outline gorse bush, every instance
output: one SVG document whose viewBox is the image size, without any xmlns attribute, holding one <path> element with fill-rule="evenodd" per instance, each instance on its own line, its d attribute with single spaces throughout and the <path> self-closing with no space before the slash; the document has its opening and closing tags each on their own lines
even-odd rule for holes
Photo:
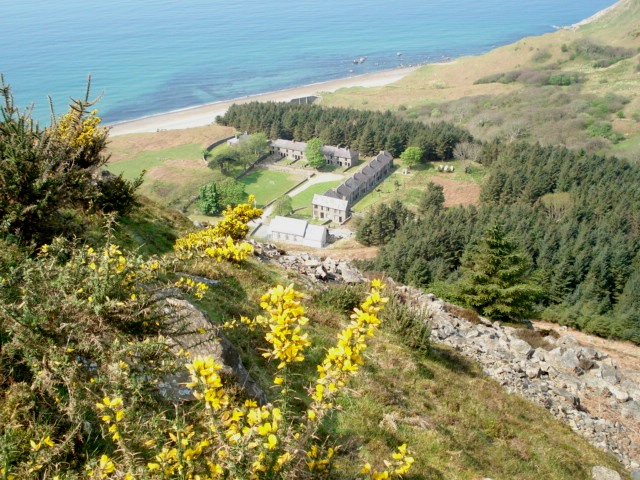
<svg viewBox="0 0 640 480">
<path fill-rule="evenodd" d="M 184 259 L 213 257 L 219 261 L 224 260 L 240 262 L 246 259 L 253 251 L 253 247 L 245 242 L 236 243 L 241 240 L 249 233 L 248 221 L 261 217 L 263 210 L 250 206 L 256 199 L 251 195 L 247 204 L 240 204 L 235 207 L 228 206 L 223 213 L 224 219 L 212 227 L 186 236 L 177 240 L 174 249 L 178 258 Z"/>
<path fill-rule="evenodd" d="M 94 180 L 94 175 L 109 159 L 104 153 L 107 140 L 107 129 L 100 126 L 101 120 L 97 115 L 97 111 L 91 109 L 95 102 L 89 101 L 89 87 L 83 100 L 73 100 L 67 113 L 52 121 L 49 127 L 41 128 L 30 117 L 30 111 L 21 112 L 14 104 L 10 89 L 2 80 L 0 91 L 5 103 L 0 108 L 0 235 L 10 235 L 24 242 L 46 243 L 59 234 L 76 234 L 82 222 L 64 209 L 71 209 L 79 212 L 88 208 L 122 213 L 127 211 L 134 199 L 133 193 L 139 185 L 139 181 L 131 183 L 121 178 L 109 185 Z"/>
<path fill-rule="evenodd" d="M 0 475 L 4 478 L 27 478 L 46 477 L 62 471 L 80 472 L 85 458 L 79 452 L 90 452 L 99 448 L 106 454 L 115 449 L 110 426 L 101 425 L 95 405 L 97 399 L 116 395 L 132 405 L 144 404 L 148 408 L 165 408 L 152 393 L 159 376 L 172 370 L 174 364 L 163 335 L 170 332 L 163 320 L 153 293 L 162 283 L 159 278 L 164 266 L 159 259 L 146 260 L 123 252 L 113 244 L 100 249 L 76 246 L 63 239 L 41 247 L 38 255 L 4 271 L 0 280 L 0 391 L 0 445 Z M 135 416 L 135 408 L 126 412 Z"/>
<path fill-rule="evenodd" d="M 175 256 L 147 259 L 127 253 L 109 241 L 99 249 L 59 239 L 39 248 L 37 255 L 17 263 L 2 262 L 0 279 L 0 478 L 117 478 L 200 479 L 233 478 L 330 478 L 340 465 L 326 435 L 318 433 L 335 411 L 335 400 L 362 364 L 367 338 L 374 334 L 380 322 L 377 315 L 387 301 L 380 294 L 381 284 L 374 281 L 368 297 L 353 311 L 351 323 L 339 334 L 337 345 L 328 349 L 302 403 L 291 386 L 299 364 L 306 361 L 305 352 L 312 344 L 303 329 L 307 321 L 300 294 L 291 287 L 275 286 L 260 301 L 266 315 L 226 322 L 226 329 L 246 328 L 258 333 L 264 345 L 257 345 L 265 362 L 276 363 L 274 403 L 260 406 L 244 398 L 237 386 L 224 384 L 218 372 L 221 368 L 212 357 L 190 358 L 189 354 L 171 347 L 181 334 L 207 336 L 207 331 L 196 331 L 164 301 L 168 287 L 178 287 L 196 299 L 206 296 L 208 287 L 187 276 L 175 279 L 171 272 L 211 258 L 239 262 L 238 252 L 227 255 L 219 252 L 227 248 L 234 250 L 247 233 L 246 223 L 263 212 L 245 203 L 225 212 L 225 219 L 212 229 L 177 240 Z M 365 463 L 360 478 L 400 478 L 414 462 L 403 444 L 380 471 Z M 186 368 L 191 380 L 187 386 L 194 400 L 185 402 L 158 388 L 169 378 L 178 378 Z"/>
</svg>

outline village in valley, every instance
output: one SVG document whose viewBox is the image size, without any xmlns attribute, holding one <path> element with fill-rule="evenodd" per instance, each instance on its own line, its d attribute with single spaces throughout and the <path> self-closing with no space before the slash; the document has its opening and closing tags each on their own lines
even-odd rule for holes
<svg viewBox="0 0 640 480">
<path fill-rule="evenodd" d="M 291 216 L 276 215 L 268 220 L 273 211 L 272 205 L 266 205 L 265 213 L 254 228 L 252 236 L 277 242 L 298 244 L 314 248 L 325 248 L 333 239 L 349 234 L 347 229 L 328 229 L 333 226 L 341 227 L 350 220 L 353 213 L 351 208 L 375 188 L 394 171 L 394 158 L 388 151 L 381 151 L 372 159 L 361 165 L 359 153 L 353 149 L 324 145 L 321 150 L 328 169 L 337 169 L 330 174 L 332 179 L 340 176 L 345 179 L 338 185 L 320 193 L 314 193 L 310 203 L 311 218 L 296 218 L 294 211 Z M 322 177 L 327 174 L 311 169 L 306 155 L 308 143 L 281 139 L 277 139 L 269 142 L 269 153 L 261 158 L 253 167 L 278 169 L 283 168 L 292 170 L 302 169 L 308 176 L 288 193 L 299 194 L 318 182 L 313 180 L 315 176 Z M 242 141 L 251 137 L 247 132 L 227 140 L 227 144 L 231 146 L 239 145 Z M 403 174 L 409 175 L 408 169 L 403 169 Z M 338 169 L 343 173 L 336 173 Z"/>
</svg>

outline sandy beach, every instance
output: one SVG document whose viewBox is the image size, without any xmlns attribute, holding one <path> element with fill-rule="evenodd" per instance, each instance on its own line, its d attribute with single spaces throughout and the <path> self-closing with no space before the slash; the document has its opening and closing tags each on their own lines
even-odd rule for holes
<svg viewBox="0 0 640 480">
<path fill-rule="evenodd" d="M 217 115 L 223 115 L 232 104 L 240 104 L 255 101 L 289 101 L 295 98 L 317 95 L 321 92 L 333 92 L 341 88 L 358 87 L 370 87 L 387 85 L 395 82 L 419 68 L 418 66 L 386 70 L 378 72 L 343 78 L 315 84 L 255 95 L 202 105 L 190 108 L 158 114 L 110 125 L 110 135 L 113 136 L 136 133 L 154 132 L 160 130 L 171 130 L 203 126 L 212 123 Z"/>
</svg>

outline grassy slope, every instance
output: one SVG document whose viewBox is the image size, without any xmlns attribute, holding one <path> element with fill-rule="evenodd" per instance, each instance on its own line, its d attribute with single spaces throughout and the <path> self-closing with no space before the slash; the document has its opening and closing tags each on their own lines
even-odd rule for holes
<svg viewBox="0 0 640 480">
<path fill-rule="evenodd" d="M 363 369 L 351 384 L 347 394 L 339 402 L 342 412 L 324 426 L 343 448 L 343 454 L 338 460 L 344 478 L 353 478 L 362 458 L 375 465 L 389 456 L 397 445 L 407 441 L 417 462 L 409 478 L 475 479 L 484 477 L 530 479 L 589 479 L 592 466 L 605 465 L 623 472 L 615 460 L 590 445 L 552 417 L 548 412 L 516 396 L 506 394 L 498 384 L 482 375 L 480 368 L 449 349 L 432 348 L 427 354 L 405 347 L 401 338 L 383 330 L 372 339 Z M 241 269 L 224 265 L 217 267 L 215 275 L 222 283 L 207 294 L 203 306 L 217 323 L 241 315 L 256 315 L 260 294 L 276 282 L 293 283 L 303 292 L 305 283 L 294 274 L 270 265 L 250 262 Z M 346 325 L 347 317 L 316 304 L 312 299 L 314 292 L 306 290 L 308 300 L 305 304 L 310 322 L 306 328 L 314 346 L 307 353 L 307 361 L 296 367 L 298 392 L 302 392 L 316 375 L 315 366 L 334 342 L 337 331 Z M 261 340 L 242 331 L 228 333 L 242 351 L 243 358 L 252 375 L 264 385 L 269 385 L 275 369 L 260 357 Z"/>
<path fill-rule="evenodd" d="M 449 64 L 425 66 L 395 84 L 383 87 L 344 89 L 332 94 L 323 94 L 322 105 L 397 111 L 400 115 L 424 121 L 447 120 L 466 126 L 479 138 L 488 139 L 498 135 L 507 135 L 514 126 L 525 126 L 528 139 L 551 144 L 563 143 L 571 147 L 584 147 L 608 153 L 619 153 L 635 160 L 640 154 L 640 122 L 631 119 L 634 114 L 640 114 L 640 75 L 637 70 L 640 54 L 607 68 L 593 68 L 593 61 L 580 58 L 571 59 L 571 51 L 563 52 L 561 47 L 587 37 L 601 44 L 631 48 L 640 47 L 640 0 L 625 0 L 620 7 L 597 21 L 575 31 L 563 30 L 537 37 L 529 37 L 479 56 L 461 58 Z M 585 133 L 584 122 L 591 119 L 585 107 L 595 96 L 602 97 L 609 92 L 626 97 L 630 102 L 623 107 L 624 120 L 610 114 L 602 119 L 612 122 L 615 130 L 625 135 L 627 139 L 614 147 L 604 139 L 592 139 Z M 584 73 L 586 79 L 585 83 L 564 87 L 537 87 L 519 83 L 503 84 L 497 83 L 474 85 L 475 81 L 488 75 L 523 69 L 551 69 Z"/>
<path fill-rule="evenodd" d="M 325 428 L 343 448 L 338 460 L 341 478 L 353 478 L 363 460 L 379 466 L 381 458 L 387 458 L 400 443 L 408 443 L 417 462 L 407 479 L 437 478 L 448 479 L 507 478 L 530 479 L 589 479 L 592 466 L 605 465 L 624 473 L 612 457 L 596 449 L 556 420 L 546 411 L 517 396 L 506 394 L 496 382 L 485 377 L 477 365 L 466 360 L 450 349 L 435 347 L 426 353 L 408 348 L 402 338 L 383 329 L 371 339 L 364 366 L 339 402 L 341 413 L 326 423 Z M 309 281 L 277 266 L 250 260 L 240 268 L 224 263 L 200 262 L 193 272 L 219 280 L 220 284 L 209 290 L 200 305 L 215 323 L 259 314 L 260 296 L 273 285 L 294 283 L 297 289 L 306 293 L 304 304 L 310 321 L 305 328 L 314 346 L 306 353 L 307 361 L 297 366 L 296 397 L 305 397 L 303 392 L 317 374 L 315 366 L 321 361 L 327 348 L 334 344 L 337 332 L 347 324 L 349 317 L 331 310 L 314 300 L 317 290 L 309 288 Z M 190 228 L 190 221 L 142 197 L 142 208 L 121 222 L 116 241 L 130 248 L 142 247 L 142 253 L 164 254 L 169 250 L 175 237 Z M 227 333 L 241 351 L 245 364 L 253 377 L 263 385 L 268 396 L 275 368 L 262 358 L 263 343 L 257 334 L 238 329 Z M 304 412 L 304 401 L 296 400 L 298 407 Z"/>
</svg>

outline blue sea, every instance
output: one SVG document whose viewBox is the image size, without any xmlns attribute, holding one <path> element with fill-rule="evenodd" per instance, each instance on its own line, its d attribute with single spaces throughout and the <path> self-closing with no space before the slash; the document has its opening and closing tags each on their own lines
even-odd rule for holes
<svg viewBox="0 0 640 480">
<path fill-rule="evenodd" d="M 527 36 L 551 32 L 558 26 L 573 24 L 613 4 L 614 0 L 367 0 L 264 0 L 260 1 L 178 0 L 64 0 L 57 2 L 46 0 L 4 1 L 0 13 L 0 72 L 11 85 L 18 105 L 23 107 L 35 104 L 33 116 L 45 123 L 49 118 L 48 95 L 53 99 L 56 113 L 64 112 L 69 96 L 83 96 L 88 75 L 92 75 L 92 94 L 103 94 L 98 107 L 102 118 L 111 123 L 212 102 L 397 67 L 441 61 L 465 55 L 481 53 Z M 364 64 L 353 64 L 354 59 L 366 56 Z"/>
</svg>

